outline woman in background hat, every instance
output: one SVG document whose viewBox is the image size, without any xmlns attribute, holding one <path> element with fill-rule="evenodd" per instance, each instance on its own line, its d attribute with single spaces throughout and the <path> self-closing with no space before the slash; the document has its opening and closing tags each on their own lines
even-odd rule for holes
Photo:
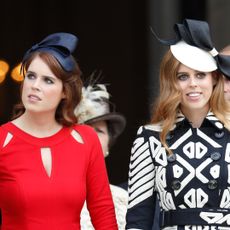
<svg viewBox="0 0 230 230">
<path fill-rule="evenodd" d="M 153 224 L 154 209 L 157 195 L 161 210 L 159 227 L 164 230 L 215 229 L 230 229 L 230 189 L 230 182 L 229 178 L 230 172 L 230 133 L 229 108 L 224 99 L 223 74 L 230 77 L 230 57 L 223 57 L 212 47 L 208 24 L 203 21 L 186 19 L 184 23 L 175 25 L 176 39 L 169 41 L 159 40 L 163 43 L 170 46 L 161 63 L 160 70 L 160 94 L 153 112 L 150 124 L 142 126 L 138 129 L 137 136 L 134 142 L 130 159 L 128 188 L 129 196 L 129 203 L 126 218 L 127 222 L 126 229 L 139 229 L 150 230 Z"/>
<path fill-rule="evenodd" d="M 27 51 L 22 61 L 22 68 L 24 79 L 22 86 L 21 101 L 15 108 L 14 119 L 0 127 L 0 206 L 2 214 L 2 229 L 23 230 L 80 230 L 80 213 L 86 199 L 94 228 L 98 230 L 105 230 L 112 229 L 117 230 L 117 226 L 111 193 L 101 146 L 97 136 L 92 129 L 84 125 L 76 125 L 78 120 L 74 113 L 74 108 L 80 103 L 82 85 L 80 69 L 72 55 L 77 43 L 77 37 L 68 33 L 56 33 L 50 35 Z"/>
<path fill-rule="evenodd" d="M 126 120 L 124 116 L 114 111 L 110 111 L 111 104 L 109 100 L 110 96 L 104 84 L 96 84 L 94 83 L 82 88 L 82 100 L 78 107 L 74 110 L 77 117 L 79 117 L 79 122 L 92 126 L 95 130 L 98 136 L 103 149 L 104 157 L 107 157 L 109 154 L 109 150 L 116 141 L 117 137 L 122 133 L 124 129 L 126 124 Z M 125 219 L 127 208 L 128 195 L 126 190 L 125 190 L 120 187 L 110 184 L 110 188 L 112 193 L 113 200 L 115 207 L 116 217 L 118 225 L 119 230 L 125 230 Z M 89 230 L 94 229 L 91 223 L 89 215 L 87 209 L 85 205 L 82 211 L 81 216 L 81 230 Z"/>
</svg>

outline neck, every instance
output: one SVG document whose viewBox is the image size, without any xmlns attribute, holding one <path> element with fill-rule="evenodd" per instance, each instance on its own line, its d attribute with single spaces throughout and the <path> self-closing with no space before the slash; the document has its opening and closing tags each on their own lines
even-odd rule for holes
<svg viewBox="0 0 230 230">
<path fill-rule="evenodd" d="M 34 136 L 39 137 L 45 137 L 50 136 L 54 134 L 59 131 L 62 127 L 55 119 L 55 118 L 56 117 L 47 115 L 48 116 L 37 114 L 33 114 L 26 112 L 23 115 L 13 121 L 12 122 L 21 129 L 26 132 Z"/>
<path fill-rule="evenodd" d="M 188 119 L 191 124 L 193 128 L 199 128 L 201 125 L 205 117 L 206 117 L 209 110 L 209 108 L 202 108 L 204 109 L 185 111 L 182 110 L 182 112 L 187 119 Z"/>
</svg>

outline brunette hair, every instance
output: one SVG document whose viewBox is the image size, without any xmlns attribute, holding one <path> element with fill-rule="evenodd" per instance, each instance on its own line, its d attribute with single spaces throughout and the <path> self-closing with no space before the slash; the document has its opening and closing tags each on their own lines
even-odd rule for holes
<svg viewBox="0 0 230 230">
<path fill-rule="evenodd" d="M 81 99 L 82 87 L 83 84 L 81 78 L 81 71 L 79 66 L 73 57 L 73 59 L 76 64 L 72 71 L 65 71 L 61 66 L 54 56 L 46 52 L 37 51 L 37 52 L 32 53 L 24 63 L 22 67 L 22 71 L 24 78 L 26 73 L 32 61 L 37 57 L 41 58 L 49 67 L 56 77 L 62 81 L 63 85 L 63 90 L 65 94 L 65 98 L 61 100 L 57 108 L 55 116 L 57 122 L 65 126 L 70 126 L 78 122 L 78 119 L 74 113 L 74 109 L 79 103 Z M 25 108 L 21 100 L 19 103 L 14 106 L 12 120 L 20 116 L 25 112 Z M 22 93 L 23 84 L 22 82 L 21 89 Z"/>
<path fill-rule="evenodd" d="M 151 124 L 156 124 L 157 123 L 161 125 L 160 142 L 161 140 L 163 146 L 165 147 L 169 154 L 172 153 L 168 146 L 166 142 L 166 137 L 170 130 L 174 126 L 181 101 L 181 93 L 178 87 L 177 80 L 177 74 L 179 67 L 181 63 L 174 57 L 170 50 L 165 54 L 162 60 L 160 67 L 160 93 L 155 104 L 153 108 L 151 119 Z M 216 79 L 216 83 L 214 87 L 213 92 L 209 101 L 210 109 L 220 121 L 224 124 L 226 128 L 230 130 L 230 123 L 228 118 L 230 113 L 227 103 L 224 98 L 224 88 L 223 75 L 219 72 L 215 71 L 211 73 Z"/>
</svg>

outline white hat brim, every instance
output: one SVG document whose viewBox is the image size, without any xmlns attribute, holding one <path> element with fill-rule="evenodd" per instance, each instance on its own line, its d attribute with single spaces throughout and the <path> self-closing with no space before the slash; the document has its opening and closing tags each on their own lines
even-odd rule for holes
<svg viewBox="0 0 230 230">
<path fill-rule="evenodd" d="M 178 61 L 192 69 L 204 72 L 211 72 L 217 69 L 217 65 L 215 60 L 213 56 L 208 52 L 204 50 L 188 44 L 182 40 L 175 44 L 176 45 L 171 45 L 170 48 L 173 55 Z"/>
</svg>

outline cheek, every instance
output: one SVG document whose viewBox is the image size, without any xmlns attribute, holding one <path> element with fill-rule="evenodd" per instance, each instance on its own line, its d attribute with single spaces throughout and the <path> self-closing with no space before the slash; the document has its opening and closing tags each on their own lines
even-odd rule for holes
<svg viewBox="0 0 230 230">
<path fill-rule="evenodd" d="M 28 90 L 27 91 L 28 88 L 26 84 L 24 83 L 22 86 L 21 91 L 21 95 L 22 99 L 25 98 L 26 93 Z"/>
<path fill-rule="evenodd" d="M 107 138 L 103 138 L 102 143 L 102 144 L 104 148 L 104 149 L 108 149 L 108 139 Z"/>
<path fill-rule="evenodd" d="M 98 135 L 100 142 L 102 146 L 104 152 L 108 151 L 108 145 L 109 141 L 107 137 L 103 135 Z"/>
<path fill-rule="evenodd" d="M 62 89 L 58 88 L 56 89 L 51 89 L 53 90 L 49 89 L 43 91 L 43 93 L 49 98 L 54 100 L 58 100 L 63 98 L 63 93 Z"/>
<path fill-rule="evenodd" d="M 230 89 L 230 82 L 224 82 L 224 89 L 229 91 Z"/>
<path fill-rule="evenodd" d="M 186 87 L 186 83 L 184 82 L 179 81 L 177 84 L 177 90 L 180 90 L 178 91 L 183 92 L 183 89 L 184 91 Z"/>
<path fill-rule="evenodd" d="M 22 92 L 26 90 L 28 88 L 28 84 L 26 80 L 24 80 L 22 84 L 21 89 Z"/>
<path fill-rule="evenodd" d="M 214 89 L 215 86 L 214 81 L 211 81 L 209 84 L 209 91 L 212 93 Z M 205 88 L 205 85 L 204 86 Z"/>
</svg>

